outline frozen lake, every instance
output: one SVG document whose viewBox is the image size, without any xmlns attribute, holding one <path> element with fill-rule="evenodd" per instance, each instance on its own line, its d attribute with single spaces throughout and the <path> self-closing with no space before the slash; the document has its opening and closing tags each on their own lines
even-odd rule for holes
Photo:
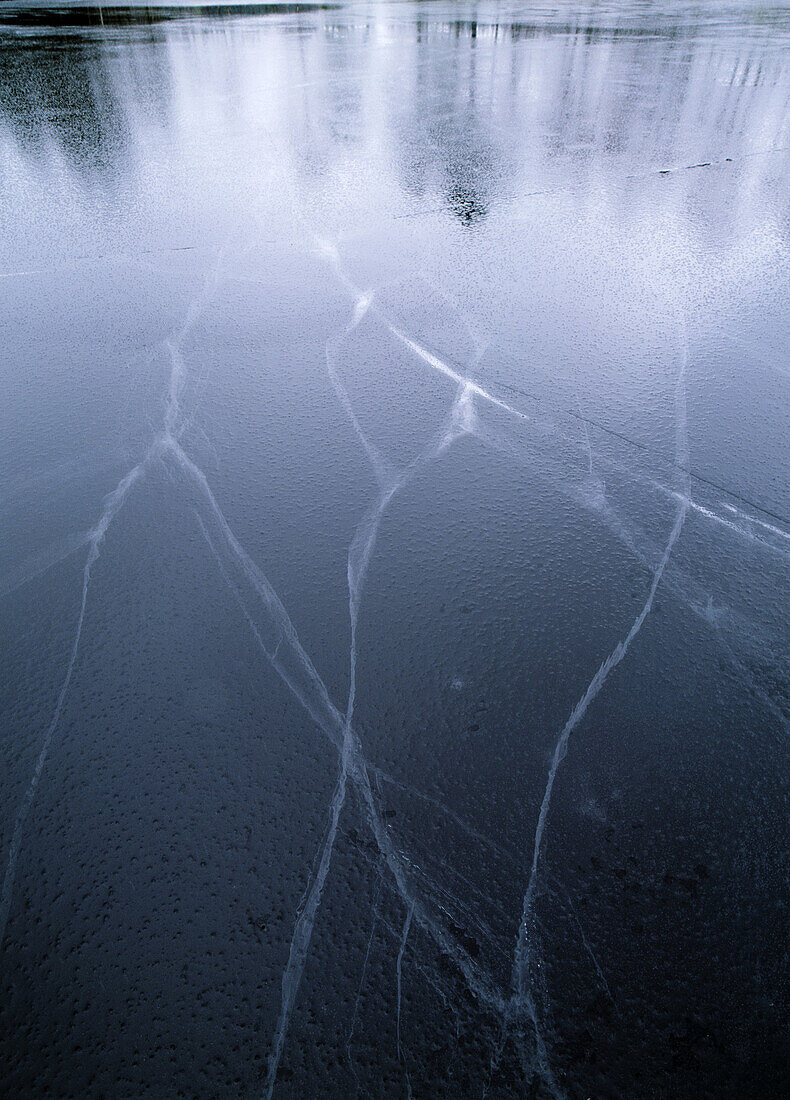
<svg viewBox="0 0 790 1100">
<path fill-rule="evenodd" d="M 0 595 L 0 1077 L 3 1096 L 48 1098 L 431 1097 L 715 1098 L 788 1096 L 790 1055 L 790 7 L 727 2 L 435 3 L 261 4 L 244 10 L 0 7 Z"/>
</svg>

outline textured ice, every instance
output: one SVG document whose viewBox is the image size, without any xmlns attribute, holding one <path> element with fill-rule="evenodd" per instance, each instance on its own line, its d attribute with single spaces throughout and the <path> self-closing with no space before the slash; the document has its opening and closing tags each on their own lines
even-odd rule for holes
<svg viewBox="0 0 790 1100">
<path fill-rule="evenodd" d="M 672 1096 L 779 1095 L 788 1076 L 787 740 L 790 706 L 786 216 L 790 21 L 781 7 L 756 17 L 746 6 L 572 5 L 528 14 L 512 5 L 267 5 L 228 20 L 112 9 L 112 27 L 70 15 L 54 34 L 13 0 L 2 12 L 0 309 L 4 332 L 0 605 L 5 756 L 0 954 L 3 1077 L 9 1094 L 31 1096 Z"/>
</svg>

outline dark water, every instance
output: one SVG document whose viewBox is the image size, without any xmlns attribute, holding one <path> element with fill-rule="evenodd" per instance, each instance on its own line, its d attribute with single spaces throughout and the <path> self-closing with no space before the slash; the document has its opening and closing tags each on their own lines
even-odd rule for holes
<svg viewBox="0 0 790 1100">
<path fill-rule="evenodd" d="M 790 9 L 734 3 L 436 3 L 262 6 L 243 16 L 174 10 L 0 8 L 0 730 L 3 735 L 0 1090 L 7 1097 L 777 1097 L 790 1095 L 789 657 L 790 473 Z"/>
</svg>

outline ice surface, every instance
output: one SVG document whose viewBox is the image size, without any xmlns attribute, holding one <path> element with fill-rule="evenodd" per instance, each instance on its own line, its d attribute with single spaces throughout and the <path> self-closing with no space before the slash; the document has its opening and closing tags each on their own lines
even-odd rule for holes
<svg viewBox="0 0 790 1100">
<path fill-rule="evenodd" d="M 712 13 L 681 3 L 523 9 L 503 4 L 259 5 L 245 14 L 128 11 L 61 17 L 54 29 L 13 0 L 2 9 L 0 306 L 5 346 L 0 528 L 5 754 L 0 954 L 3 1078 L 14 1095 L 383 1096 L 779 1095 L 788 1071 L 787 735 L 790 730 L 787 228 L 790 15 L 727 2 Z"/>
</svg>

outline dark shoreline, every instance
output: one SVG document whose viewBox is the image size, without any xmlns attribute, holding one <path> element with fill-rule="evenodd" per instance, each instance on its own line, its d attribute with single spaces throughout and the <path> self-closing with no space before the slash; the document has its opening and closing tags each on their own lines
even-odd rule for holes
<svg viewBox="0 0 790 1100">
<path fill-rule="evenodd" d="M 230 4 L 150 6 L 89 6 L 81 7 L 49 6 L 45 7 L 0 9 L 0 24 L 27 27 L 88 27 L 108 25 L 121 26 L 138 24 L 147 25 L 188 18 L 232 18 L 249 15 L 289 15 L 334 10 L 337 5 L 329 3 L 305 3 Z"/>
</svg>

